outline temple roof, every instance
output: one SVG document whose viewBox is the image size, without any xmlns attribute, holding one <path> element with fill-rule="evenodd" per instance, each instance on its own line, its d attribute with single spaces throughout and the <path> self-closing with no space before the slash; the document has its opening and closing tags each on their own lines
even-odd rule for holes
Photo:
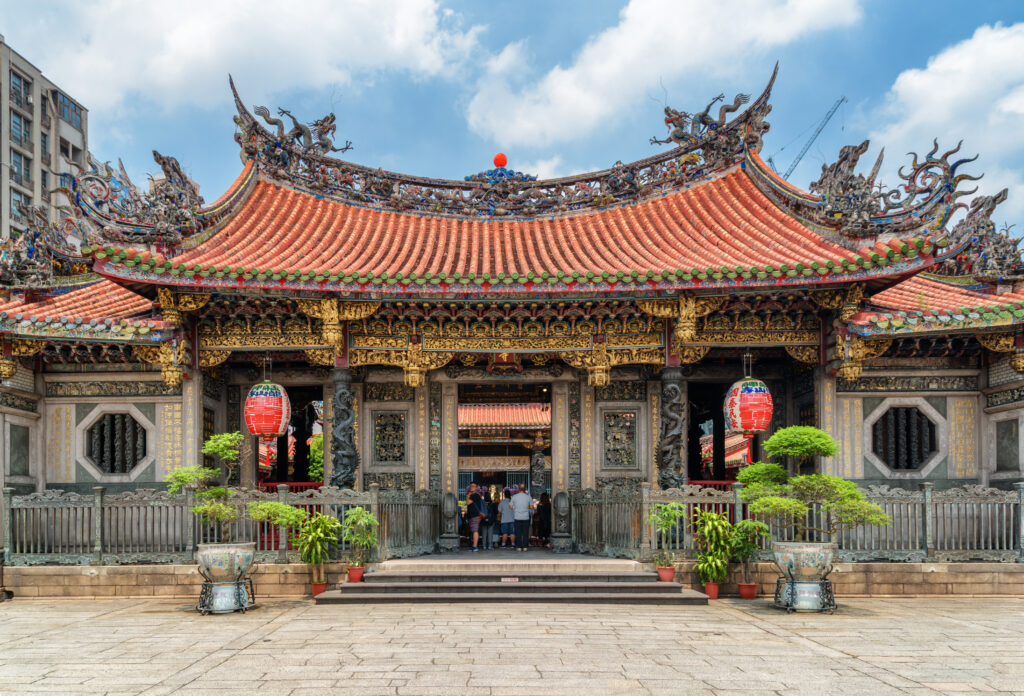
<svg viewBox="0 0 1024 696">
<path fill-rule="evenodd" d="M 0 333 L 8 333 L 25 338 L 114 340 L 119 341 L 161 341 L 171 329 L 162 319 L 153 317 L 153 302 L 109 280 L 103 280 L 35 301 L 26 301 L 23 296 L 0 302 Z"/>
<path fill-rule="evenodd" d="M 1024 292 L 1010 292 L 999 294 L 987 292 L 931 277 L 916 276 L 868 298 L 868 307 L 851 317 L 849 322 L 852 332 L 862 336 L 883 336 L 995 328 L 1024 323 Z"/>
<path fill-rule="evenodd" d="M 701 183 L 640 202 L 544 218 L 492 219 L 440 217 L 356 207 L 261 179 L 231 217 L 207 240 L 173 258 L 118 247 L 92 248 L 96 272 L 121 282 L 229 289 L 335 291 L 393 296 L 450 293 L 520 295 L 581 290 L 591 293 L 634 293 L 638 291 L 836 283 L 891 277 L 915 272 L 936 263 L 936 241 L 927 237 L 876 243 L 854 251 L 811 230 L 770 200 L 739 165 Z"/>
<path fill-rule="evenodd" d="M 507 403 L 503 404 L 459 404 L 458 409 L 458 424 L 460 428 L 546 428 L 551 426 L 551 415 L 550 404 L 538 403 Z"/>
</svg>

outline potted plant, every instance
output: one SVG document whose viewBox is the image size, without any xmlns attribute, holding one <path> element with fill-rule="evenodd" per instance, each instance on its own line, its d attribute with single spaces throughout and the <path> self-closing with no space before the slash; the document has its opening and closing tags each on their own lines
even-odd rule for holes
<svg viewBox="0 0 1024 696">
<path fill-rule="evenodd" d="M 769 527 L 763 522 L 750 519 L 746 519 L 736 523 L 733 527 L 729 543 L 730 556 L 732 560 L 740 563 L 742 568 L 742 582 L 737 582 L 740 598 L 751 600 L 756 599 L 758 592 L 759 584 L 753 580 L 752 565 L 752 557 L 760 547 L 760 540 L 770 537 Z"/>
<path fill-rule="evenodd" d="M 710 599 L 718 599 L 719 585 L 728 576 L 728 559 L 732 526 L 726 514 L 700 509 L 694 516 L 695 538 L 699 553 L 694 569 L 705 588 L 705 592 Z"/>
<path fill-rule="evenodd" d="M 255 558 L 255 542 L 233 542 L 231 538 L 232 527 L 241 515 L 238 507 L 228 502 L 231 494 L 226 488 L 209 486 L 221 475 L 217 469 L 199 466 L 177 468 L 167 476 L 168 493 L 175 495 L 183 490 L 193 491 L 197 502 L 190 510 L 211 528 L 202 530 L 201 538 L 207 540 L 197 546 L 197 562 L 200 573 L 209 584 L 209 588 L 204 587 L 197 609 L 204 613 L 226 613 L 246 609 L 250 602 L 250 597 L 243 584 Z"/>
<path fill-rule="evenodd" d="M 679 520 L 686 516 L 686 507 L 683 503 L 673 502 L 672 503 L 656 504 L 651 506 L 649 517 L 649 523 L 656 529 L 659 534 L 662 549 L 666 548 L 670 535 L 676 530 Z M 672 582 L 674 578 L 675 572 L 675 565 L 665 550 L 654 557 L 660 581 Z"/>
<path fill-rule="evenodd" d="M 780 465 L 759 462 L 740 471 L 736 479 L 745 485 L 740 496 L 748 505 L 748 513 L 753 518 L 773 524 L 776 533 L 791 541 L 773 539 L 772 548 L 775 563 L 786 578 L 786 608 L 819 609 L 827 608 L 821 586 L 830 571 L 837 544 L 830 539 L 837 531 L 864 525 L 889 525 L 891 519 L 878 505 L 868 502 L 856 484 L 838 477 L 824 474 L 789 475 Z M 765 444 L 765 452 L 774 457 L 792 456 L 802 463 L 816 456 L 835 456 L 838 446 L 828 433 L 802 425 L 778 430 Z M 797 593 L 801 593 L 801 602 L 795 605 Z M 830 541 L 816 541 L 826 535 Z"/>
<path fill-rule="evenodd" d="M 328 560 L 331 549 L 337 546 L 339 532 L 342 527 L 342 523 L 334 517 L 324 515 L 318 512 L 306 519 L 298 527 L 298 533 L 292 538 L 300 553 L 300 558 L 311 566 L 312 595 L 316 596 L 326 590 L 326 579 L 325 564 Z"/>
<path fill-rule="evenodd" d="M 666 553 L 657 553 L 654 558 L 659 581 L 666 582 L 673 582 L 675 574 L 675 565 L 672 559 Z"/>
<path fill-rule="evenodd" d="M 352 507 L 345 512 L 342 522 L 342 539 L 350 545 L 350 552 L 349 563 L 346 568 L 350 582 L 361 582 L 370 551 L 378 545 L 379 522 L 372 512 L 361 507 Z"/>
</svg>

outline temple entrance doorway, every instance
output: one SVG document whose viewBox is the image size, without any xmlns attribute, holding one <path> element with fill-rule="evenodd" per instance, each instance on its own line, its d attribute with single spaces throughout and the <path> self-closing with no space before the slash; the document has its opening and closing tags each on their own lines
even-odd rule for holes
<svg viewBox="0 0 1024 696">
<path fill-rule="evenodd" d="M 292 414 L 286 434 L 270 444 L 269 463 L 264 443 L 260 442 L 258 446 L 258 482 L 265 488 L 266 482 L 281 483 L 310 482 L 310 447 L 317 449 L 313 439 L 318 435 L 322 437 L 323 419 L 323 389 L 319 386 L 284 386 L 291 404 Z M 322 481 L 323 472 L 321 468 L 317 481 Z"/>
<path fill-rule="evenodd" d="M 460 500 L 465 498 L 466 489 L 472 482 L 495 495 L 500 495 L 503 489 L 525 484 L 535 498 L 544 493 L 551 494 L 550 456 L 551 452 L 551 386 L 547 383 L 484 383 L 459 384 L 458 409 L 458 493 Z"/>
<path fill-rule="evenodd" d="M 691 481 L 732 481 L 741 467 L 752 461 L 754 441 L 738 433 L 726 431 L 723 407 L 725 396 L 732 382 L 717 382 L 690 382 L 688 386 L 689 409 L 688 448 L 688 476 Z"/>
</svg>

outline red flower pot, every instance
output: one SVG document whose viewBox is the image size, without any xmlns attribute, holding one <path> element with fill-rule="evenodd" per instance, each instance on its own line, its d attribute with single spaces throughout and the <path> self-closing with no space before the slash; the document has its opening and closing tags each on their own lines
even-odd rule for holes
<svg viewBox="0 0 1024 696">
<path fill-rule="evenodd" d="M 357 583 L 358 582 L 362 582 L 365 569 L 363 566 L 358 567 L 350 566 L 346 566 L 349 582 Z"/>
<path fill-rule="evenodd" d="M 657 566 L 658 580 L 664 582 L 671 582 L 674 580 L 675 570 L 675 566 Z"/>
<path fill-rule="evenodd" d="M 752 600 L 757 598 L 759 587 L 759 583 L 737 583 L 741 599 Z"/>
<path fill-rule="evenodd" d="M 312 594 L 314 597 L 324 592 L 326 588 L 326 582 L 312 582 Z"/>
<path fill-rule="evenodd" d="M 719 592 L 719 583 L 715 582 L 708 582 L 704 584 L 705 593 L 709 599 L 717 599 Z"/>
</svg>

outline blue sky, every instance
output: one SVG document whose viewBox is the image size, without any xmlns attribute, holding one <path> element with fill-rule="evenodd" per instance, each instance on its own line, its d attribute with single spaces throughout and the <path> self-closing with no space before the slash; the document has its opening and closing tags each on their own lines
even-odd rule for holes
<svg viewBox="0 0 1024 696">
<path fill-rule="evenodd" d="M 545 176 L 570 174 L 641 158 L 655 151 L 647 139 L 664 135 L 663 105 L 693 112 L 716 94 L 760 93 L 776 60 L 781 62 L 764 150 L 784 170 L 831 104 L 843 94 L 848 99 L 790 178 L 804 188 L 843 145 L 871 138 L 870 162 L 884 144 L 889 181 L 909 150 L 926 153 L 934 136 L 944 148 L 963 138 L 965 152 L 982 155 L 969 172 L 984 172 L 983 193 L 1010 186 L 1011 198 L 996 214 L 997 222 L 1024 220 L 1024 2 L 908 2 L 865 0 L 735 0 L 691 2 L 681 0 L 461 2 L 406 1 L 269 3 L 238 0 L 183 0 L 173 3 L 135 3 L 122 0 L 30 3 L 0 0 L 0 31 L 9 43 L 90 109 L 90 147 L 101 160 L 122 158 L 137 184 L 156 169 L 150 150 L 174 155 L 212 201 L 229 185 L 240 169 L 226 74 L 232 73 L 247 105 L 287 106 L 304 122 L 335 111 L 339 140 L 352 139 L 351 161 L 419 175 L 458 178 L 490 167 L 494 152 L 505 151 L 510 167 Z"/>
</svg>

